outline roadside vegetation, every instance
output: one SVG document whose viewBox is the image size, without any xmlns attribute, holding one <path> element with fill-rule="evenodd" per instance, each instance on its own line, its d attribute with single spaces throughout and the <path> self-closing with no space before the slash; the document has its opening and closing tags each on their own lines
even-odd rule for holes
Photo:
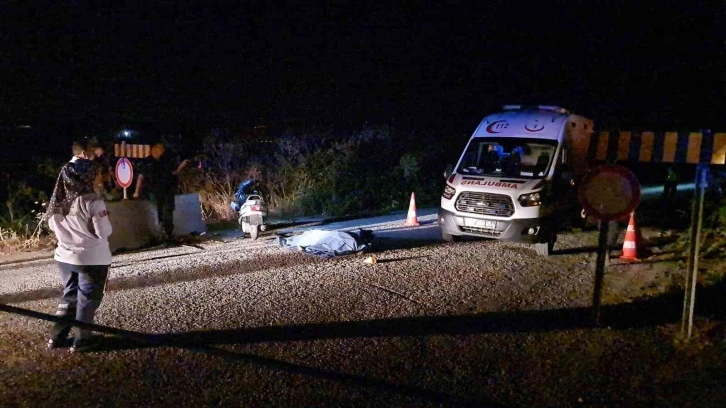
<svg viewBox="0 0 726 408">
<path fill-rule="evenodd" d="M 349 132 L 315 128 L 296 131 L 289 130 L 255 139 L 230 130 L 214 129 L 204 134 L 192 158 L 202 164 L 188 167 L 180 176 L 180 193 L 200 193 L 203 218 L 209 223 L 222 222 L 234 219 L 229 204 L 238 185 L 247 178 L 254 177 L 262 182 L 261 190 L 274 214 L 285 216 L 321 215 L 326 216 L 350 216 L 375 214 L 408 209 L 411 192 L 415 193 L 418 207 L 437 205 L 443 183 L 444 164 L 453 159 L 446 153 L 454 143 L 437 135 L 408 132 L 384 126 L 380 127 L 365 127 Z M 63 158 L 40 161 L 30 174 L 12 177 L 6 174 L 7 199 L 0 213 L 0 253 L 34 249 L 45 246 L 51 238 L 40 220 Z M 169 149 L 185 157 L 182 145 L 175 146 L 173 138 L 169 138 Z M 107 199 L 120 199 L 123 194 L 119 190 L 107 192 Z"/>
<path fill-rule="evenodd" d="M 51 245 L 53 239 L 45 223 L 41 222 L 49 196 L 52 192 L 48 187 L 52 171 L 57 173 L 56 166 L 60 169 L 60 164 L 49 161 L 41 161 L 37 166 L 32 174 L 27 175 L 27 177 L 15 179 L 6 174 L 3 180 L 7 189 L 7 198 L 0 209 L 0 254 L 5 253 L 39 249 Z"/>
<path fill-rule="evenodd" d="M 415 192 L 418 205 L 436 205 L 444 182 L 442 176 L 447 158 L 442 155 L 444 141 L 438 140 L 432 136 L 401 132 L 389 127 L 367 127 L 354 132 L 338 134 L 331 130 L 318 129 L 296 132 L 285 132 L 278 136 L 253 144 L 243 141 L 228 132 L 219 131 L 211 132 L 204 140 L 202 167 L 185 172 L 182 182 L 183 192 L 200 192 L 204 215 L 209 221 L 228 220 L 232 215 L 229 209 L 230 198 L 241 181 L 252 177 L 262 181 L 262 192 L 272 209 L 280 213 L 300 215 L 324 215 L 328 216 L 361 215 L 407 209 L 411 193 Z"/>
<path fill-rule="evenodd" d="M 702 229 L 700 239 L 700 258 L 722 259 L 726 258 L 726 200 L 719 198 L 707 193 L 705 198 L 702 225 Z M 675 244 L 675 249 L 680 252 L 684 257 L 688 255 L 690 237 L 689 230 L 692 215 L 693 201 L 691 198 L 683 208 L 689 210 L 680 212 L 681 223 L 684 227 Z M 671 219 L 678 218 L 678 215 L 674 215 L 666 220 Z"/>
</svg>

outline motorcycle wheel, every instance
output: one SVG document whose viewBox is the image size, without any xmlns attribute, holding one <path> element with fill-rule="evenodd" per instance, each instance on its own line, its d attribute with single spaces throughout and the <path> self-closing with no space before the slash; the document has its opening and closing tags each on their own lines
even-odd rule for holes
<svg viewBox="0 0 726 408">
<path fill-rule="evenodd" d="M 259 225 L 250 225 L 250 236 L 252 240 L 256 240 L 258 238 L 259 232 Z"/>
</svg>

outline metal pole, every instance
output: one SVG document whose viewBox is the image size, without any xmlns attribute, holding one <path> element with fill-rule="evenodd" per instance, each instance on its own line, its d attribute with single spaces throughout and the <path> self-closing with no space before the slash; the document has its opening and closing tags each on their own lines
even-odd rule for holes
<svg viewBox="0 0 726 408">
<path fill-rule="evenodd" d="M 593 297 L 593 317 L 595 324 L 599 324 L 600 312 L 600 307 L 606 260 L 607 260 L 609 249 L 607 240 L 609 228 L 609 222 L 600 219 L 599 224 L 598 248 L 596 266 L 595 281 Z"/>
<path fill-rule="evenodd" d="M 702 226 L 705 188 L 708 171 L 708 165 L 702 164 L 697 167 L 695 185 L 694 203 L 692 209 L 692 215 L 691 230 L 689 244 L 689 253 L 688 264 L 681 331 L 681 335 L 690 340 L 692 334 L 697 278 L 699 250 L 700 250 L 700 238 Z"/>
</svg>

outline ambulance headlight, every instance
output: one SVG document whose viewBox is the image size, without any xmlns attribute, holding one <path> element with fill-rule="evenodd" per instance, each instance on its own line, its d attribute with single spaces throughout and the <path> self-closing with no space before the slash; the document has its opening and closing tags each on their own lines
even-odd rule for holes
<svg viewBox="0 0 726 408">
<path fill-rule="evenodd" d="M 539 191 L 534 193 L 524 194 L 519 196 L 518 200 L 520 204 L 524 207 L 538 206 L 541 205 L 541 197 Z"/>
<path fill-rule="evenodd" d="M 446 185 L 444 191 L 442 195 L 444 199 L 450 199 L 455 195 L 456 191 L 454 188 L 448 185 Z"/>
</svg>

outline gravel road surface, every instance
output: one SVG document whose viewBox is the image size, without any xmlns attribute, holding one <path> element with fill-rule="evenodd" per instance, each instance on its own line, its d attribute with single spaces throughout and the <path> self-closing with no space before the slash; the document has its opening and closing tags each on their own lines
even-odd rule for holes
<svg viewBox="0 0 726 408">
<path fill-rule="evenodd" d="M 96 318 L 99 325 L 135 332 L 148 340 L 140 342 L 121 336 L 101 335 L 97 351 L 81 354 L 44 350 L 47 322 L 13 313 L 0 313 L 0 405 L 5 406 L 422 406 L 714 406 L 726 396 L 722 374 L 724 345 L 712 345 L 709 352 L 682 353 L 675 348 L 667 328 L 673 317 L 655 303 L 620 303 L 620 299 L 635 297 L 642 288 L 612 285 L 623 293 L 606 293 L 605 300 L 614 304 L 603 309 L 605 324 L 596 328 L 588 320 L 593 281 L 594 254 L 577 249 L 595 245 L 595 232 L 565 233 L 557 244 L 563 253 L 545 259 L 526 246 L 479 240 L 449 244 L 430 239 L 436 220 L 422 215 L 422 225 L 400 235 L 401 229 L 380 220 L 367 224 L 379 233 L 374 254 L 379 262 L 373 265 L 362 262 L 367 255 L 324 259 L 279 248 L 270 234 L 255 241 L 243 239 L 115 255 L 105 298 Z M 44 313 L 54 312 L 60 282 L 50 259 L 0 266 L 0 303 Z"/>
</svg>

